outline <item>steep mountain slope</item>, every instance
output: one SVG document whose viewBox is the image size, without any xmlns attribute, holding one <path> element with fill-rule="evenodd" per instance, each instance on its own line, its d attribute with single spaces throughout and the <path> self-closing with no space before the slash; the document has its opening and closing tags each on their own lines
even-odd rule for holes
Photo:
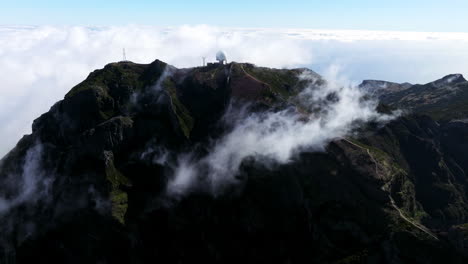
<svg viewBox="0 0 468 264">
<path fill-rule="evenodd" d="M 461 119 L 468 116 L 467 102 L 468 98 L 468 83 L 461 74 L 452 74 L 430 83 L 423 85 L 395 85 L 401 89 L 379 89 L 381 86 L 378 81 L 371 83 L 365 81 L 360 86 L 372 90 L 382 91 L 377 94 L 381 102 L 393 106 L 406 109 L 410 109 L 417 113 L 423 113 L 429 115 L 437 120 L 449 121 L 453 119 Z"/>
<path fill-rule="evenodd" d="M 187 69 L 178 69 L 159 61 L 146 65 L 128 62 L 114 63 L 94 72 L 33 123 L 33 133 L 22 138 L 18 144 L 0 163 L 0 220 L 2 227 L 0 257 L 1 263 L 27 263 L 36 262 L 59 263 L 190 263 L 198 262 L 223 263 L 467 263 L 466 225 L 468 221 L 467 166 L 468 123 L 463 121 L 436 122 L 429 116 L 417 115 L 424 112 L 448 121 L 452 111 L 442 107 L 441 100 L 450 108 L 453 102 L 468 103 L 459 96 L 448 96 L 411 105 L 415 113 L 397 118 L 388 123 L 371 122 L 361 125 L 352 137 L 338 138 L 319 151 L 304 148 L 288 162 L 281 163 L 250 157 L 243 159 L 234 179 L 217 192 L 208 191 L 205 184 L 212 181 L 205 164 L 197 165 L 199 183 L 182 194 L 168 192 L 176 174 L 185 168 L 172 166 L 184 160 L 184 153 L 190 152 L 195 163 L 213 151 L 212 145 L 232 128 L 235 119 L 258 113 L 273 113 L 289 109 L 298 113 L 305 122 L 328 110 L 326 103 L 339 100 L 333 90 L 309 109 L 298 98 L 306 86 L 321 87 L 327 82 L 312 71 L 305 69 L 282 70 L 256 67 L 250 64 L 234 63 Z M 403 94 L 441 93 L 446 88 L 462 95 L 466 83 L 458 78 L 452 82 L 413 86 L 390 93 L 388 103 L 393 107 L 407 107 Z M 246 115 L 230 116 L 232 107 L 247 111 Z M 303 73 L 313 77 L 304 80 Z"/>
</svg>

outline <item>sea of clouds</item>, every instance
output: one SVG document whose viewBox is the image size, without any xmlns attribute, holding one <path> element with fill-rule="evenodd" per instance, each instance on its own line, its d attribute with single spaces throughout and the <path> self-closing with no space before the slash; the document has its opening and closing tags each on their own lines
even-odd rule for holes
<svg viewBox="0 0 468 264">
<path fill-rule="evenodd" d="M 0 157 L 7 153 L 24 134 L 30 133 L 32 121 L 46 111 L 68 91 L 87 76 L 93 69 L 102 68 L 106 63 L 122 60 L 122 48 L 126 49 L 127 59 L 140 63 L 148 63 L 158 58 L 177 67 L 189 67 L 201 65 L 202 57 L 207 57 L 207 61 L 214 60 L 215 51 L 224 50 L 231 61 L 251 62 L 261 66 L 284 68 L 299 67 L 309 67 L 327 78 L 331 68 L 347 83 L 357 83 L 363 79 L 379 79 L 401 82 L 423 83 L 437 79 L 449 73 L 468 73 L 468 33 L 442 33 L 318 30 L 296 29 L 260 29 L 220 28 L 203 25 L 197 26 L 184 26 L 167 28 L 131 25 L 120 27 L 104 27 L 0 26 Z"/>
</svg>

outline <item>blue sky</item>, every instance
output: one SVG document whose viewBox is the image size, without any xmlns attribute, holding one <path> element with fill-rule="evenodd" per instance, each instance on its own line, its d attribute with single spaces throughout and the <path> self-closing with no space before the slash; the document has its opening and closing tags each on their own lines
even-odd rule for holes
<svg viewBox="0 0 468 264">
<path fill-rule="evenodd" d="M 160 0 L 125 0 L 96 0 L 64 1 L 52 0 L 48 1 L 32 0 L 0 0 L 0 24 L 5 25 L 103 25 L 101 26 L 136 24 L 166 26 L 174 26 L 186 24 L 205 24 L 229 27 L 281 27 L 335 29 L 359 29 L 382 30 L 468 32 L 468 19 L 465 14 L 468 9 L 468 0 L 396 0 L 386 1 L 364 0 L 281 0 L 256 0 L 217 1 L 206 0 L 200 1 Z"/>
</svg>

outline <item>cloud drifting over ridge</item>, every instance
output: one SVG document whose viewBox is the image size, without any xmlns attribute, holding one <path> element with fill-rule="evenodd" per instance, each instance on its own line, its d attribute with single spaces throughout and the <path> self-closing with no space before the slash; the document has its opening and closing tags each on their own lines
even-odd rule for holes
<svg viewBox="0 0 468 264">
<path fill-rule="evenodd" d="M 297 67 L 308 66 L 322 74 L 331 64 L 341 65 L 342 71 L 350 79 L 358 81 L 364 78 L 375 78 L 404 82 L 431 81 L 446 74 L 460 72 L 468 68 L 468 33 L 425 33 L 403 32 L 307 30 L 305 29 L 239 29 L 219 28 L 201 25 L 165 28 L 138 26 L 95 28 L 89 27 L 0 27 L 0 130 L 0 156 L 4 155 L 18 140 L 23 134 L 30 133 L 31 121 L 49 109 L 55 102 L 63 98 L 64 94 L 88 75 L 94 69 L 101 68 L 108 63 L 122 59 L 122 48 L 126 48 L 128 60 L 141 63 L 149 63 L 155 59 L 159 59 L 179 67 L 188 67 L 200 65 L 202 56 L 207 56 L 208 60 L 214 60 L 214 55 L 219 48 L 226 52 L 229 60 L 248 62 L 270 67 Z"/>
<path fill-rule="evenodd" d="M 363 100 L 365 92 L 354 85 L 346 84 L 336 76 L 336 71 L 332 70 L 326 84 L 316 85 L 317 76 L 306 71 L 299 77 L 310 84 L 295 98 L 304 110 L 312 114 L 306 114 L 296 109 L 287 109 L 276 112 L 257 112 L 245 111 L 245 107 L 228 109 L 226 122 L 233 126 L 232 130 L 213 143 L 206 156 L 196 159 L 189 153 L 183 155 L 178 159 L 173 180 L 168 183 L 168 194 L 178 196 L 190 192 L 191 188 L 202 188 L 216 194 L 222 191 L 224 186 L 234 182 L 243 161 L 247 158 L 252 158 L 261 162 L 272 162 L 282 164 L 290 162 L 300 150 L 317 151 L 323 151 L 328 143 L 335 139 L 344 137 L 360 124 L 370 121 L 384 122 L 393 119 L 394 115 L 379 114 L 376 110 L 377 102 L 370 100 Z M 318 110 L 317 105 L 322 106 Z"/>
</svg>

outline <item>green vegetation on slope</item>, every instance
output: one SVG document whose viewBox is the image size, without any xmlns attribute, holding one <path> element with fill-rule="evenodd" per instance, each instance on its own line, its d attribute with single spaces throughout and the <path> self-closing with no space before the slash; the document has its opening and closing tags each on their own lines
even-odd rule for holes
<svg viewBox="0 0 468 264">
<path fill-rule="evenodd" d="M 242 66 L 245 71 L 252 76 L 257 79 L 269 85 L 273 92 L 278 94 L 283 97 L 288 98 L 294 94 L 293 88 L 296 86 L 299 80 L 296 72 L 291 70 L 284 70 L 272 69 L 260 67 L 255 67 L 249 64 L 247 64 Z"/>
<path fill-rule="evenodd" d="M 129 63 L 125 63 L 114 63 L 106 65 L 103 70 L 97 70 L 91 73 L 87 78 L 87 79 L 74 87 L 65 96 L 65 98 L 73 96 L 83 91 L 90 89 L 95 89 L 99 88 L 108 93 L 112 87 L 117 86 L 127 86 L 135 88 L 133 89 L 139 88 L 143 85 L 139 80 L 140 75 L 145 69 L 146 65 L 140 64 Z"/>
<path fill-rule="evenodd" d="M 169 79 L 163 81 L 163 86 L 169 97 L 170 97 L 172 109 L 174 113 L 177 117 L 180 126 L 186 138 L 189 138 L 194 125 L 194 120 L 187 109 L 180 101 L 178 98 L 175 84 Z"/>
<path fill-rule="evenodd" d="M 112 216 L 121 223 L 125 225 L 125 216 L 128 206 L 128 194 L 121 189 L 124 186 L 129 186 L 130 184 L 129 180 L 119 171 L 115 167 L 112 152 L 107 152 L 107 150 L 104 154 L 106 158 L 106 176 L 111 185 L 110 195 L 110 199 L 112 203 Z"/>
</svg>

